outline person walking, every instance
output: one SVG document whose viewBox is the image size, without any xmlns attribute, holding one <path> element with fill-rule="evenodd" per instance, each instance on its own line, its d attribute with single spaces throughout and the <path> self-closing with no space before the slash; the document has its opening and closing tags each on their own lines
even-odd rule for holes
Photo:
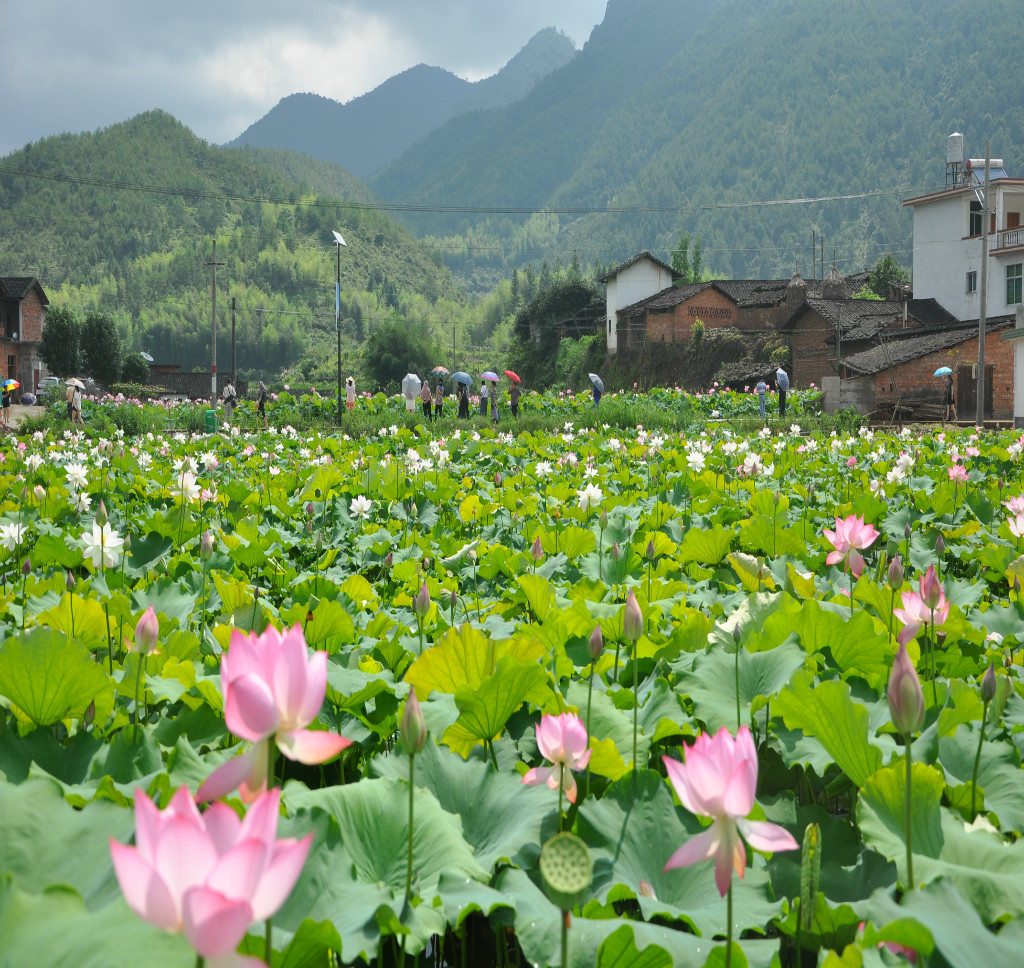
<svg viewBox="0 0 1024 968">
<path fill-rule="evenodd" d="M 66 395 L 66 405 L 67 419 L 72 422 L 73 414 L 73 400 L 75 389 L 74 385 L 69 383 L 67 386 Z"/>
<path fill-rule="evenodd" d="M 458 419 L 469 419 L 469 393 L 467 384 L 459 383 L 457 392 L 458 398 Z"/>
<path fill-rule="evenodd" d="M 268 396 L 267 388 L 262 380 L 258 383 L 257 414 L 263 417 L 265 429 L 269 428 L 265 407 Z"/>
<path fill-rule="evenodd" d="M 421 387 L 419 397 L 422 404 L 422 410 L 424 418 L 429 423 L 432 417 L 432 404 L 433 396 L 428 382 L 424 381 Z"/>
<path fill-rule="evenodd" d="M 498 386 L 496 382 L 493 382 L 490 391 L 490 403 L 492 422 L 496 426 L 498 422 Z"/>
<path fill-rule="evenodd" d="M 958 418 L 955 400 L 954 385 L 954 381 L 952 373 L 947 375 L 944 393 L 944 403 L 945 407 L 944 416 L 944 422 L 949 421 L 951 413 L 953 422 L 957 422 Z"/>
<path fill-rule="evenodd" d="M 790 387 L 789 375 L 781 365 L 777 368 L 776 377 L 779 394 L 779 418 L 785 417 L 786 403 L 786 394 Z"/>
<path fill-rule="evenodd" d="M 600 390 L 596 383 L 592 383 L 592 393 L 594 405 L 595 408 L 599 406 L 600 400 L 602 395 Z"/>
<path fill-rule="evenodd" d="M 78 423 L 80 425 L 84 426 L 84 421 L 82 415 L 82 396 L 80 387 L 75 386 L 71 404 L 71 420 L 72 424 Z"/>
<path fill-rule="evenodd" d="M 758 380 L 755 390 L 759 397 L 759 410 L 762 421 L 766 420 L 766 401 L 767 385 L 763 378 Z"/>
<path fill-rule="evenodd" d="M 439 377 L 436 390 L 434 396 L 434 420 L 437 421 L 441 419 L 443 412 L 444 391 L 443 382 Z"/>
<path fill-rule="evenodd" d="M 2 399 L 0 399 L 0 406 L 2 406 L 2 425 L 10 426 L 10 415 L 11 399 L 13 391 L 13 387 L 7 386 L 2 387 Z"/>
<path fill-rule="evenodd" d="M 346 400 L 346 407 L 349 411 L 354 410 L 356 391 L 353 377 L 349 376 L 346 380 L 345 388 Z"/>
<path fill-rule="evenodd" d="M 515 419 L 518 416 L 519 402 L 521 390 L 520 385 L 514 382 L 510 390 L 510 407 L 512 415 Z"/>
<path fill-rule="evenodd" d="M 486 417 L 488 412 L 488 386 L 486 381 L 482 381 L 481 385 L 479 409 L 480 411 L 480 415 Z"/>
<path fill-rule="evenodd" d="M 224 405 L 226 418 L 227 423 L 232 423 L 234 410 L 237 397 L 237 392 L 234 386 L 232 379 L 228 378 L 222 394 L 222 401 Z"/>
</svg>

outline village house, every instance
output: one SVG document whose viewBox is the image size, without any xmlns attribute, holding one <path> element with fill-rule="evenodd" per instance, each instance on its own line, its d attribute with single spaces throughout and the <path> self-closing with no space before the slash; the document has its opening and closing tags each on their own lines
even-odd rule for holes
<svg viewBox="0 0 1024 968">
<path fill-rule="evenodd" d="M 20 381 L 23 392 L 36 389 L 40 379 L 47 371 L 39 356 L 38 345 L 41 339 L 49 301 L 40 283 L 33 277 L 0 277 L 0 367 L 5 377 Z"/>
</svg>

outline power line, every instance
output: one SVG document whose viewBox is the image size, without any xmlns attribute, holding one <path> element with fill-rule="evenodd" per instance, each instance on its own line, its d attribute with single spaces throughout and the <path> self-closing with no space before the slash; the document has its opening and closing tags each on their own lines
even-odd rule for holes
<svg viewBox="0 0 1024 968">
<path fill-rule="evenodd" d="M 565 215 L 671 213 L 689 211 L 710 211 L 809 204 L 894 196 L 925 190 L 917 186 L 909 186 L 865 192 L 780 199 L 769 199 L 662 206 L 548 207 L 442 205 L 383 202 L 378 203 L 316 199 L 295 201 L 284 196 L 258 195 L 196 189 L 179 186 L 146 185 L 112 181 L 54 172 L 46 172 L 0 164 L 0 174 L 5 174 L 122 191 L 216 201 L 236 201 L 331 209 L 347 208 L 357 211 L 369 211 L 443 214 L 516 215 L 552 214 Z"/>
</svg>

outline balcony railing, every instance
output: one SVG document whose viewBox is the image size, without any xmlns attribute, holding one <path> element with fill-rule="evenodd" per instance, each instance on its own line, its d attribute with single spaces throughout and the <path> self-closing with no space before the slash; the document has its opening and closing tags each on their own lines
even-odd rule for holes
<svg viewBox="0 0 1024 968">
<path fill-rule="evenodd" d="M 998 231 L 995 249 L 1006 249 L 1024 246 L 1024 227 L 1016 227 Z"/>
</svg>

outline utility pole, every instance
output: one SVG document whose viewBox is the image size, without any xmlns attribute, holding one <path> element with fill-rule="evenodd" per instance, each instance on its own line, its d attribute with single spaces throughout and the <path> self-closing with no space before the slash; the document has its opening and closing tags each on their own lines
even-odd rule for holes
<svg viewBox="0 0 1024 968">
<path fill-rule="evenodd" d="M 984 421 L 985 395 L 985 343 L 987 316 L 988 254 L 990 167 L 990 141 L 986 140 L 985 175 L 982 208 L 982 243 L 981 288 L 979 322 L 976 423 L 977 428 L 982 429 Z"/>
<path fill-rule="evenodd" d="M 216 277 L 217 267 L 226 263 L 216 261 L 216 240 L 214 237 L 212 249 L 212 260 L 206 264 L 212 267 L 212 318 L 211 322 L 212 328 L 212 377 L 211 402 L 215 408 L 218 397 L 217 386 L 217 363 L 216 320 L 216 292 L 217 288 Z"/>
<path fill-rule="evenodd" d="M 231 305 L 231 373 L 232 381 L 236 382 L 236 302 L 236 298 L 232 296 Z"/>
</svg>

